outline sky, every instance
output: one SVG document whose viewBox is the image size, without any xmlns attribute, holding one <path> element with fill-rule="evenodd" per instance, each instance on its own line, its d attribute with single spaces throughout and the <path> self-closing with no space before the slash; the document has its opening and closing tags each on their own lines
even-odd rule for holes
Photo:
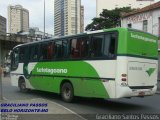
<svg viewBox="0 0 160 120">
<path fill-rule="evenodd" d="M 44 0 L 0 0 L 0 15 L 6 18 L 8 17 L 7 8 L 10 5 L 17 5 L 17 4 L 21 5 L 25 8 L 29 10 L 30 27 L 39 27 L 39 28 L 42 32 L 44 28 L 44 16 L 43 18 L 44 12 Z M 84 5 L 84 18 L 85 26 L 90 23 L 91 23 L 92 18 L 96 17 L 96 0 L 81 0 L 81 4 Z M 46 2 L 46 32 L 50 34 L 54 34 L 54 0 L 45 0 Z"/>
</svg>

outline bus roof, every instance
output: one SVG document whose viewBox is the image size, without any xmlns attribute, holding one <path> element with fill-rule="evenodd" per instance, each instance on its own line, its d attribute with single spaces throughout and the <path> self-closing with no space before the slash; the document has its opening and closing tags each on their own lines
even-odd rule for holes
<svg viewBox="0 0 160 120">
<path fill-rule="evenodd" d="M 34 44 L 35 43 L 48 42 L 49 41 L 62 39 L 69 38 L 73 37 L 86 35 L 89 34 L 99 33 L 104 32 L 118 31 L 125 30 L 123 31 L 128 31 L 128 30 L 141 32 L 146 33 L 146 32 L 135 29 L 128 28 L 124 28 L 118 27 L 119 28 L 115 28 L 105 29 L 93 31 L 89 31 L 82 33 L 74 35 L 63 36 L 61 37 L 52 38 L 44 40 L 31 42 L 22 44 L 20 44 L 14 47 L 13 49 L 20 46 Z M 155 35 L 148 33 L 147 34 L 153 35 L 151 36 L 155 36 Z"/>
</svg>

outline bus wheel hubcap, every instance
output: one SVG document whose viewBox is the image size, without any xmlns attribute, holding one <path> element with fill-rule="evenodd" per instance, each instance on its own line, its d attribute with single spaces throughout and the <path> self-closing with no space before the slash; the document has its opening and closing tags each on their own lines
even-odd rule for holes
<svg viewBox="0 0 160 120">
<path fill-rule="evenodd" d="M 66 98 L 70 98 L 71 92 L 72 91 L 68 88 L 67 87 L 64 91 L 64 97 Z"/>
<path fill-rule="evenodd" d="M 25 83 L 21 83 L 21 88 L 23 91 L 26 87 L 25 88 Z"/>
</svg>

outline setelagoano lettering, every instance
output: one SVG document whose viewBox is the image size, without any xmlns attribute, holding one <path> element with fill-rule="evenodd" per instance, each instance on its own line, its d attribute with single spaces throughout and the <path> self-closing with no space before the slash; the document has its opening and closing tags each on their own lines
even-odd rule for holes
<svg viewBox="0 0 160 120">
<path fill-rule="evenodd" d="M 37 68 L 37 72 L 42 73 L 48 73 L 53 74 L 58 73 L 59 74 L 63 73 L 64 74 L 68 73 L 68 70 L 66 69 L 58 69 L 44 68 Z"/>
<path fill-rule="evenodd" d="M 131 33 L 131 37 L 134 38 L 139 39 L 145 41 L 156 43 L 156 40 L 142 36 L 135 34 Z"/>
</svg>

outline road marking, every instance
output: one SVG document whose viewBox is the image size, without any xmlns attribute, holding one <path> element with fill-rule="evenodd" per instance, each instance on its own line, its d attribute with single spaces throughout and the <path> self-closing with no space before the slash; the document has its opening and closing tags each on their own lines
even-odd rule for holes
<svg viewBox="0 0 160 120">
<path fill-rule="evenodd" d="M 84 120 L 88 120 L 75 112 L 67 108 L 67 107 L 64 106 L 55 102 L 51 101 L 50 100 L 46 99 L 43 98 L 44 100 L 47 100 L 50 101 L 51 103 L 53 103 L 59 106 L 64 108 L 65 109 L 72 113 L 72 114 L 74 114 L 80 118 Z M 42 98 L 41 98 L 42 99 Z"/>
</svg>

